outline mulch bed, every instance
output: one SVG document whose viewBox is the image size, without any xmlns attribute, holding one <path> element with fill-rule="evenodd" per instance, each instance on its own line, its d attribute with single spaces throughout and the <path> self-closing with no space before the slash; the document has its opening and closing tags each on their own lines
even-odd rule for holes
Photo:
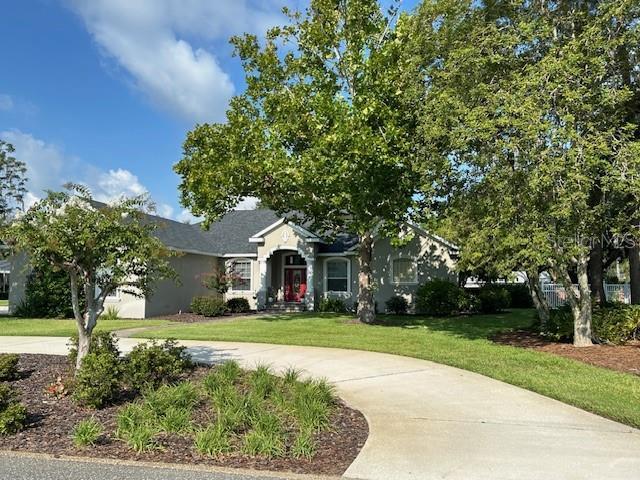
<svg viewBox="0 0 640 480">
<path fill-rule="evenodd" d="M 636 375 L 640 375 L 640 342 L 631 342 L 625 345 L 613 345 L 603 344 L 586 347 L 577 348 L 568 343 L 554 342 L 540 336 L 537 332 L 524 330 L 500 333 L 491 338 L 497 343 L 551 353 L 584 362 L 593 365 Z"/>
<path fill-rule="evenodd" d="M 61 356 L 24 354 L 20 356 L 19 367 L 23 377 L 11 383 L 21 392 L 21 399 L 27 408 L 29 415 L 27 428 L 17 434 L 0 438 L 0 449 L 46 453 L 56 456 L 78 456 L 158 462 L 206 465 L 312 474 L 341 475 L 357 456 L 368 436 L 368 425 L 363 415 L 340 401 L 331 418 L 331 428 L 318 434 L 316 438 L 317 454 L 311 459 L 249 457 L 242 454 L 230 454 L 215 458 L 203 456 L 194 449 L 193 440 L 176 434 L 165 434 L 159 440 L 164 449 L 139 454 L 130 449 L 126 444 L 114 437 L 116 413 L 121 406 L 117 405 L 98 410 L 78 407 L 69 396 L 56 400 L 44 395 L 44 388 L 59 376 L 67 376 L 69 371 L 66 358 Z M 73 444 L 70 432 L 78 422 L 93 416 L 105 426 L 105 433 L 97 446 L 77 449 Z M 208 367 L 197 368 L 188 378 L 199 379 L 207 373 Z M 194 412 L 194 418 L 205 420 L 208 416 L 204 404 L 199 411 Z"/>
</svg>

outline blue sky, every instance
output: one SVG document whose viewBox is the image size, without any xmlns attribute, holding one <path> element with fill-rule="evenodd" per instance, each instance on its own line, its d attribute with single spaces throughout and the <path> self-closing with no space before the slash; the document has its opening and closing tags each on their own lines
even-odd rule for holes
<svg viewBox="0 0 640 480">
<path fill-rule="evenodd" d="M 286 0 L 21 0 L 4 4 L 0 21 L 3 40 L 0 44 L 0 57 L 3 67 L 0 76 L 0 137 L 16 146 L 16 156 L 27 163 L 29 169 L 31 200 L 41 196 L 44 188 L 57 189 L 66 181 L 82 182 L 90 186 L 97 198 L 107 200 L 121 194 L 136 194 L 148 191 L 157 204 L 159 213 L 180 220 L 190 220 L 190 214 L 179 206 L 177 187 L 179 179 L 172 171 L 172 165 L 179 159 L 185 134 L 196 122 L 222 121 L 229 98 L 243 89 L 243 76 L 238 60 L 232 57 L 228 37 L 242 32 L 263 33 L 267 27 L 282 22 L 280 10 Z M 296 8 L 305 7 L 305 0 L 287 0 L 287 5 Z"/>
</svg>

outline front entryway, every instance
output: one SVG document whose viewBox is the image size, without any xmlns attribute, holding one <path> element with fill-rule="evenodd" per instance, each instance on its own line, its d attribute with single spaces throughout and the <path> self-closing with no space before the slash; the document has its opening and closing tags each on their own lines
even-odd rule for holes
<svg viewBox="0 0 640 480">
<path fill-rule="evenodd" d="M 307 289 L 306 268 L 285 268 L 284 273 L 284 297 L 286 302 L 303 302 Z"/>
</svg>

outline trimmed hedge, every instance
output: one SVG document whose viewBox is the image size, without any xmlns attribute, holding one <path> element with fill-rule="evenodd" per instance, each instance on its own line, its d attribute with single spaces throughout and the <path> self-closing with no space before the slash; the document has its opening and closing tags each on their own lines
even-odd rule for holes
<svg viewBox="0 0 640 480">
<path fill-rule="evenodd" d="M 190 308 L 193 313 L 209 317 L 221 316 L 228 312 L 228 305 L 221 299 L 216 297 L 206 296 L 193 297 Z"/>
<path fill-rule="evenodd" d="M 395 314 L 406 314 L 408 310 L 409 306 L 408 302 L 405 297 L 397 295 L 388 299 L 385 303 L 387 312 Z"/>
<path fill-rule="evenodd" d="M 154 340 L 139 344 L 126 356 L 124 370 L 126 383 L 135 390 L 141 391 L 148 387 L 155 388 L 165 383 L 172 383 L 177 381 L 183 373 L 193 368 L 193 364 L 184 346 L 178 346 L 177 341 L 168 339 L 161 344 Z"/>
<path fill-rule="evenodd" d="M 416 294 L 416 307 L 419 313 L 436 316 L 442 316 L 451 315 L 461 310 L 465 310 L 469 303 L 466 292 L 460 287 L 454 283 L 443 279 L 433 279 L 418 287 Z"/>
<path fill-rule="evenodd" d="M 347 313 L 347 308 L 345 302 L 341 299 L 337 298 L 322 298 L 317 308 L 319 312 Z"/>
<path fill-rule="evenodd" d="M 0 381 L 4 381 L 13 380 L 18 377 L 18 369 L 19 355 L 15 354 L 0 354 Z"/>
<path fill-rule="evenodd" d="M 511 297 L 509 291 L 503 286 L 492 284 L 486 284 L 479 289 L 477 295 L 479 310 L 483 313 L 496 313 L 502 311 L 511 305 Z"/>
<path fill-rule="evenodd" d="M 102 408 L 113 400 L 117 395 L 121 386 L 121 375 L 122 371 L 121 362 L 118 356 L 111 353 L 103 351 L 104 352 L 89 352 L 83 359 L 80 369 L 76 372 L 73 396 L 76 401 L 81 404 L 93 408 Z"/>
<path fill-rule="evenodd" d="M 226 301 L 226 306 L 228 311 L 232 313 L 244 313 L 250 311 L 250 306 L 248 300 L 245 298 L 239 297 L 237 298 L 232 298 Z"/>
</svg>

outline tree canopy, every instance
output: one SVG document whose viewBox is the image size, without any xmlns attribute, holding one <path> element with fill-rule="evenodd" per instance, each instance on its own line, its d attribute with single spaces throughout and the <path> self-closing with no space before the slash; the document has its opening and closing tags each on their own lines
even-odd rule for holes
<svg viewBox="0 0 640 480">
<path fill-rule="evenodd" d="M 385 15 L 376 0 L 313 0 L 305 13 L 286 11 L 290 24 L 270 29 L 263 44 L 253 35 L 232 38 L 232 42 L 245 70 L 247 90 L 231 100 L 226 123 L 198 125 L 188 135 L 184 145 L 184 157 L 174 168 L 182 178 L 181 189 L 182 201 L 197 215 L 204 215 L 207 221 L 215 220 L 247 196 L 257 196 L 263 205 L 291 218 L 310 222 L 314 230 L 323 234 L 342 231 L 358 234 L 361 240 L 358 312 L 362 321 L 371 322 L 374 316 L 370 262 L 374 234 L 396 234 L 402 224 L 414 216 L 427 213 L 422 204 L 431 195 L 432 183 L 426 174 L 433 169 L 418 154 L 414 140 L 416 124 L 412 110 L 404 107 L 415 97 L 408 95 L 410 75 L 402 61 L 407 32 L 396 5 Z"/>
</svg>

